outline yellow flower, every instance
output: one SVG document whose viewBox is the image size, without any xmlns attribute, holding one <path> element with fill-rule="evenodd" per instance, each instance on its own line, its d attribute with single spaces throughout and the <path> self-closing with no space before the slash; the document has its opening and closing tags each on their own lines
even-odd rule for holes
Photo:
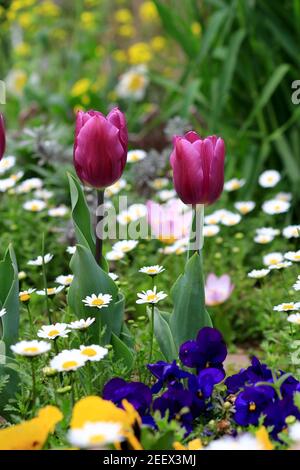
<svg viewBox="0 0 300 470">
<path fill-rule="evenodd" d="M 21 13 L 18 17 L 18 22 L 21 26 L 21 27 L 25 29 L 30 27 L 31 26 L 33 22 L 33 18 L 31 13 L 27 12 L 23 12 L 25 13 Z"/>
<path fill-rule="evenodd" d="M 17 95 L 22 95 L 23 91 L 24 88 L 27 82 L 27 75 L 25 71 L 17 69 L 12 69 L 9 73 L 6 79 L 6 81 L 7 89 L 11 92 Z"/>
<path fill-rule="evenodd" d="M 47 406 L 39 411 L 38 416 L 32 419 L 2 430 L 0 430 L 0 450 L 37 450 L 42 449 L 48 437 L 49 433 L 53 433 L 54 430 L 57 423 L 62 420 L 63 416 L 59 409 L 53 406 Z"/>
<path fill-rule="evenodd" d="M 263 425 L 255 434 L 257 439 L 262 446 L 263 448 L 263 450 L 273 450 L 274 447 L 269 438 L 269 435 L 265 427 Z"/>
<path fill-rule="evenodd" d="M 91 83 L 90 79 L 86 78 L 85 78 L 78 80 L 73 86 L 70 93 L 72 97 L 76 97 L 81 96 L 87 93 L 91 85 Z"/>
<path fill-rule="evenodd" d="M 136 31 L 133 25 L 131 24 L 123 24 L 125 25 L 121 25 L 118 29 L 118 33 L 120 36 L 127 37 L 131 38 L 132 37 L 135 35 Z"/>
<path fill-rule="evenodd" d="M 116 61 L 122 63 L 126 62 L 127 58 L 126 53 L 122 50 L 115 50 L 114 52 L 113 50 L 112 56 Z"/>
<path fill-rule="evenodd" d="M 191 30 L 194 35 L 199 36 L 200 36 L 202 31 L 202 27 L 200 23 L 198 22 L 193 22 L 191 25 Z"/>
<path fill-rule="evenodd" d="M 133 44 L 128 50 L 129 62 L 134 65 L 139 64 L 143 64 L 148 62 L 151 61 L 152 57 L 152 53 L 148 44 L 144 42 L 140 42 Z"/>
<path fill-rule="evenodd" d="M 177 450 L 201 450 L 202 448 L 202 444 L 200 439 L 194 439 L 187 444 L 187 446 L 185 446 L 178 442 L 174 442 L 173 445 L 174 449 Z"/>
<path fill-rule="evenodd" d="M 166 45 L 166 39 L 162 36 L 155 36 L 151 41 L 151 47 L 152 47 L 154 51 L 158 52 L 164 49 Z"/>
<path fill-rule="evenodd" d="M 81 101 L 83 105 L 89 105 L 91 100 L 89 96 L 85 94 L 85 96 L 84 94 L 81 98 Z"/>
<path fill-rule="evenodd" d="M 95 15 L 91 12 L 83 12 L 81 15 L 80 19 L 83 27 L 85 28 L 83 29 L 92 29 L 96 26 L 95 19 Z"/>
<path fill-rule="evenodd" d="M 38 13 L 47 17 L 52 16 L 52 17 L 56 17 L 59 16 L 61 11 L 57 4 L 50 0 L 45 0 L 44 2 L 37 6 L 36 10 L 37 12 Z"/>
<path fill-rule="evenodd" d="M 134 434 L 133 429 L 141 425 L 141 418 L 133 406 L 125 400 L 123 400 L 122 405 L 124 409 L 119 408 L 112 402 L 96 396 L 90 396 L 83 398 L 76 403 L 73 409 L 70 427 L 73 429 L 81 429 L 87 422 L 92 423 L 102 422 L 121 423 L 122 425 L 122 431 L 132 448 L 136 450 L 141 450 L 141 446 Z"/>
<path fill-rule="evenodd" d="M 129 9 L 125 8 L 120 8 L 122 9 L 117 10 L 115 14 L 115 20 L 120 23 L 130 23 L 133 21 L 133 17 L 131 12 Z"/>
<path fill-rule="evenodd" d="M 153 1 L 146 1 L 140 6 L 139 11 L 140 18 L 145 22 L 152 22 L 157 21 L 158 17 L 159 17 L 156 6 L 155 5 Z"/>
<path fill-rule="evenodd" d="M 22 42 L 17 45 L 14 50 L 15 54 L 22 57 L 27 56 L 30 54 L 30 48 L 29 44 Z"/>
</svg>

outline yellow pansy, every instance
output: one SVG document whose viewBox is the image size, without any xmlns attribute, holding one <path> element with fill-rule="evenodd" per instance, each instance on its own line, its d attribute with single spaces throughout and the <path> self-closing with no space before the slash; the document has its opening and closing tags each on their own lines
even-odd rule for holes
<svg viewBox="0 0 300 470">
<path fill-rule="evenodd" d="M 265 427 L 263 425 L 255 434 L 257 439 L 262 446 L 263 448 L 263 450 L 272 450 L 275 448 L 270 440 L 269 435 Z"/>
<path fill-rule="evenodd" d="M 47 440 L 49 434 L 54 432 L 56 424 L 63 419 L 63 415 L 57 407 L 51 406 L 47 406 L 41 409 L 36 417 L 32 419 L 2 430 L 0 430 L 0 450 L 41 450 Z"/>
<path fill-rule="evenodd" d="M 202 444 L 200 439 L 196 439 L 192 440 L 185 446 L 178 442 L 174 442 L 173 445 L 174 449 L 177 450 L 201 450 L 202 448 Z"/>
<path fill-rule="evenodd" d="M 87 93 L 91 85 L 91 80 L 87 78 L 83 78 L 83 79 L 78 80 L 73 86 L 70 93 L 72 97 L 76 97 L 81 96 Z"/>
<path fill-rule="evenodd" d="M 139 9 L 139 14 L 143 22 L 153 22 L 157 20 L 159 16 L 158 13 L 157 9 L 153 1 L 147 1 L 143 3 L 142 4 Z"/>
<path fill-rule="evenodd" d="M 148 44 L 144 42 L 140 42 L 133 44 L 128 50 L 129 62 L 134 65 L 139 64 L 143 64 L 148 62 L 151 61 L 152 57 L 152 53 L 150 48 Z"/>
</svg>

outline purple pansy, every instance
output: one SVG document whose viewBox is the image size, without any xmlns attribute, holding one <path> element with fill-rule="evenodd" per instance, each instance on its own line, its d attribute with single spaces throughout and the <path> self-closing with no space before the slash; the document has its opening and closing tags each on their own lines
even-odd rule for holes
<svg viewBox="0 0 300 470">
<path fill-rule="evenodd" d="M 157 393 L 161 390 L 164 385 L 175 387 L 180 384 L 180 380 L 183 378 L 186 378 L 190 376 L 189 372 L 184 371 L 177 366 L 175 359 L 172 363 L 168 363 L 163 361 L 159 361 L 153 364 L 148 364 L 148 368 L 150 371 L 158 380 L 152 387 L 152 393 Z"/>
</svg>

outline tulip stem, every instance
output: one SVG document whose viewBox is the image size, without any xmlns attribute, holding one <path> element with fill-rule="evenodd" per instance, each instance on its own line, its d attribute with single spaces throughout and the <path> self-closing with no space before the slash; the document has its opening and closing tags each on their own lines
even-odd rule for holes
<svg viewBox="0 0 300 470">
<path fill-rule="evenodd" d="M 191 231 L 191 235 L 189 247 L 188 252 L 188 259 L 190 256 L 190 252 L 195 253 L 200 253 L 203 247 L 204 241 L 203 233 L 204 219 L 204 204 L 193 205 L 193 219 Z"/>
<path fill-rule="evenodd" d="M 104 201 L 104 191 L 102 190 L 97 190 L 97 199 L 96 220 L 96 228 L 95 232 L 96 238 L 96 245 L 95 258 L 97 263 L 101 266 L 102 264 L 102 260 L 103 240 L 103 228 L 101 223 L 103 219 L 103 210 L 101 210 L 99 215 L 99 207 L 103 205 Z"/>
</svg>

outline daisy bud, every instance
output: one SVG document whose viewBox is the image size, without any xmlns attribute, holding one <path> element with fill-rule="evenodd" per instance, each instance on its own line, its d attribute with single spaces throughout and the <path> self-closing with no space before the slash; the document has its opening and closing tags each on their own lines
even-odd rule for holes
<svg viewBox="0 0 300 470">
<path fill-rule="evenodd" d="M 56 370 L 52 368 L 47 366 L 42 369 L 43 374 L 47 377 L 51 377 L 56 375 L 57 373 L 57 371 Z"/>
<path fill-rule="evenodd" d="M 111 185 L 117 181 L 122 175 L 126 162 L 127 154 L 128 135 L 125 116 L 118 108 L 114 108 L 106 117 L 98 111 L 78 112 L 76 118 L 76 125 L 74 147 L 74 165 L 78 176 L 83 183 L 98 189 L 102 189 Z"/>
<path fill-rule="evenodd" d="M 180 199 L 186 204 L 211 204 L 219 198 L 223 190 L 224 180 L 224 169 L 225 149 L 224 140 L 215 136 L 210 136 L 202 140 L 195 132 L 191 131 L 182 136 L 175 136 L 174 141 L 174 147 L 170 158 L 170 162 L 173 170 L 173 179 L 175 188 Z"/>
<path fill-rule="evenodd" d="M 57 393 L 61 395 L 63 395 L 70 392 L 72 389 L 72 388 L 69 384 L 68 386 L 62 387 L 56 390 Z"/>
</svg>

